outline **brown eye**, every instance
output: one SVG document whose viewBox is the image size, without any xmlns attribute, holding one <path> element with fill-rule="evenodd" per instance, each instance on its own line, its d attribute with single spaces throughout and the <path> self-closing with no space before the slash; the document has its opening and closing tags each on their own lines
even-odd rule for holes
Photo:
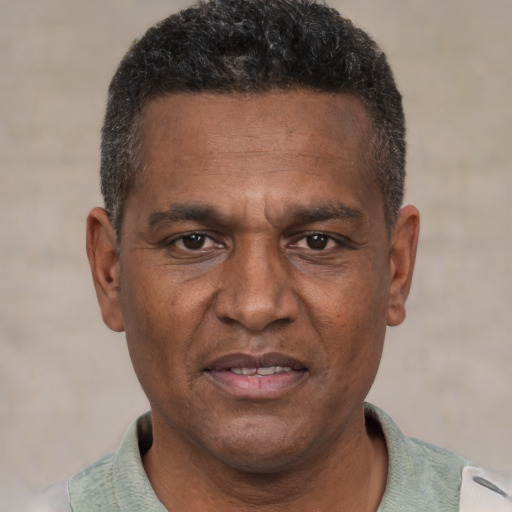
<svg viewBox="0 0 512 512">
<path fill-rule="evenodd" d="M 317 250 L 321 250 L 326 248 L 330 240 L 328 236 L 320 234 L 314 234 L 306 237 L 307 244 L 310 249 Z"/>
<path fill-rule="evenodd" d="M 206 236 L 198 233 L 194 233 L 181 238 L 184 247 L 191 250 L 198 250 L 204 247 Z"/>
</svg>

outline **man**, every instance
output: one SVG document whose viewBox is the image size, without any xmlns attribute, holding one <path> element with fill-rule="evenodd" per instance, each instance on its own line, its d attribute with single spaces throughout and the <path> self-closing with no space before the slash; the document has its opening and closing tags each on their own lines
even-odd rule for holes
<svg viewBox="0 0 512 512">
<path fill-rule="evenodd" d="M 63 510 L 84 511 L 363 511 L 469 510 L 478 495 L 509 507 L 505 487 L 455 454 L 403 436 L 386 413 L 364 402 L 379 366 L 386 327 L 402 323 L 412 275 L 419 229 L 419 213 L 412 205 L 401 208 L 405 165 L 404 120 L 400 97 L 384 54 L 368 36 L 327 6 L 305 0 L 214 0 L 183 11 L 150 29 L 126 54 L 111 83 L 103 133 L 101 175 L 105 208 L 92 209 L 87 222 L 87 250 L 103 319 L 111 330 L 124 331 L 135 370 L 152 408 L 129 428 L 118 450 L 71 478 L 57 497 Z"/>
</svg>

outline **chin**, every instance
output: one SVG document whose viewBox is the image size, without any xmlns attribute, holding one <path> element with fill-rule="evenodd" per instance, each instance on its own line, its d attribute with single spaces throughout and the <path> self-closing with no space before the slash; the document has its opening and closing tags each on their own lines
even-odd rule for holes
<svg viewBox="0 0 512 512">
<path fill-rule="evenodd" d="M 278 450 L 271 452 L 268 447 L 263 445 L 259 447 L 254 447 L 252 452 L 238 450 L 216 454 L 218 460 L 231 469 L 241 473 L 260 475 L 279 474 L 289 471 L 297 467 L 302 457 L 300 453 L 284 450 L 280 447 Z"/>
<path fill-rule="evenodd" d="M 238 421 L 237 428 L 226 428 L 208 443 L 209 447 L 204 446 L 215 458 L 227 466 L 235 470 L 246 473 L 263 474 L 272 474 L 284 472 L 300 465 L 301 461 L 308 459 L 307 455 L 313 443 L 308 441 L 308 436 L 304 435 L 304 429 L 293 428 L 276 420 L 262 424 L 254 421 L 248 422 Z"/>
</svg>

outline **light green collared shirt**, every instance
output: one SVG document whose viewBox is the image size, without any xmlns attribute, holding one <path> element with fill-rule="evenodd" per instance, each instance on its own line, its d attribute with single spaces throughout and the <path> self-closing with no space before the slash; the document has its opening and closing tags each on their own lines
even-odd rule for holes
<svg viewBox="0 0 512 512">
<path fill-rule="evenodd" d="M 365 404 L 365 413 L 368 419 L 372 419 L 380 425 L 385 437 L 389 458 L 388 476 L 385 493 L 377 512 L 456 512 L 459 508 L 459 498 L 463 466 L 472 466 L 469 461 L 449 451 L 419 440 L 406 437 L 387 414 L 371 404 Z M 152 441 L 150 413 L 142 416 L 129 427 L 117 451 L 106 456 L 71 478 L 68 483 L 69 500 L 73 512 L 167 512 L 153 490 L 143 468 L 141 454 L 148 450 Z"/>
</svg>

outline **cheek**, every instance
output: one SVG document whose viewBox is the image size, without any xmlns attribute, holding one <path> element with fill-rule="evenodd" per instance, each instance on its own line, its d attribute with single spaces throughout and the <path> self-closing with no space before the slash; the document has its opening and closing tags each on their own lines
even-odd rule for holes
<svg viewBox="0 0 512 512">
<path fill-rule="evenodd" d="M 165 295 L 146 280 L 145 286 L 137 287 L 132 285 L 129 289 L 125 289 L 122 294 L 122 304 L 125 326 L 127 346 L 135 373 L 150 403 L 152 408 L 158 408 L 158 404 L 162 403 L 179 405 L 184 394 L 189 387 L 189 379 L 184 369 L 185 365 L 186 347 L 183 340 L 185 336 L 180 327 L 180 317 L 177 313 L 179 301 Z"/>
<path fill-rule="evenodd" d="M 140 262 L 136 262 L 128 268 L 121 266 L 121 305 L 124 319 L 128 330 L 152 337 L 159 332 L 164 332 L 171 328 L 175 331 L 179 331 L 181 326 L 181 320 L 186 318 L 186 313 L 194 314 L 194 305 L 185 291 L 194 287 L 177 279 L 176 272 L 164 265 L 150 267 L 146 267 Z"/>
<path fill-rule="evenodd" d="M 351 365 L 353 371 L 358 372 L 360 367 L 375 367 L 380 360 L 386 327 L 388 295 L 387 276 L 369 265 L 362 271 L 353 271 L 330 281 L 327 285 L 317 289 L 308 301 L 311 308 L 310 314 L 315 319 L 316 327 L 332 361 L 339 362 L 335 370 Z"/>
<path fill-rule="evenodd" d="M 163 374 L 170 371 L 174 373 L 186 367 L 186 362 L 194 348 L 192 341 L 205 322 L 211 301 L 210 287 L 206 283 L 179 278 L 179 274 L 164 266 L 146 269 L 139 263 L 133 266 L 138 272 L 130 272 L 131 268 L 123 268 L 121 274 L 121 304 L 128 346 L 136 371 L 140 368 L 146 367 Z"/>
</svg>

